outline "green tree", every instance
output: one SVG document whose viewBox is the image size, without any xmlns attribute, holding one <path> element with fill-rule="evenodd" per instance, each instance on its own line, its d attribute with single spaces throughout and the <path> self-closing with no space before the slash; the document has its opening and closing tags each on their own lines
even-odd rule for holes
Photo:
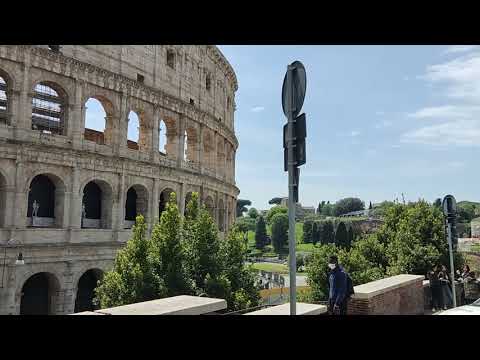
<svg viewBox="0 0 480 360">
<path fill-rule="evenodd" d="M 309 219 L 310 220 L 305 220 L 303 226 L 303 242 L 306 243 L 313 243 L 314 233 L 314 227 L 315 223 L 314 221 Z"/>
<path fill-rule="evenodd" d="M 441 198 L 437 198 L 434 202 L 433 205 L 434 207 L 441 208 L 442 206 L 442 200 Z"/>
<path fill-rule="evenodd" d="M 334 211 L 335 205 L 332 204 L 331 205 L 329 201 L 327 203 L 323 205 L 321 211 L 321 215 L 326 216 L 332 216 L 334 215 Z"/>
<path fill-rule="evenodd" d="M 195 222 L 195 236 L 189 240 L 190 245 L 189 268 L 191 272 L 190 276 L 194 281 L 197 293 L 209 293 L 208 289 L 214 283 L 221 282 L 222 261 L 220 253 L 220 248 L 221 244 L 218 235 L 218 230 L 214 221 L 205 207 L 202 207 L 199 211 L 198 216 Z"/>
<path fill-rule="evenodd" d="M 332 243 L 332 245 L 335 241 L 335 230 L 334 223 L 330 220 L 326 220 L 322 222 L 321 230 L 320 241 L 323 244 L 328 244 Z"/>
<path fill-rule="evenodd" d="M 328 297 L 328 258 L 333 255 L 338 255 L 339 250 L 334 244 L 320 245 L 310 257 L 307 263 L 307 283 L 311 288 L 311 292 L 312 300 L 317 301 L 325 301 Z"/>
<path fill-rule="evenodd" d="M 244 261 L 247 249 L 241 238 L 241 234 L 235 226 L 231 228 L 221 247 L 222 261 L 224 267 L 223 275 L 228 285 L 227 291 L 228 295 L 226 298 L 229 310 L 238 310 L 258 306 L 260 299 L 258 289 L 255 284 L 255 273 L 253 269 L 244 267 Z"/>
<path fill-rule="evenodd" d="M 320 201 L 322 202 L 319 202 L 317 209 L 317 213 L 318 215 L 322 214 L 322 210 L 325 205 L 325 201 Z"/>
<path fill-rule="evenodd" d="M 253 219 L 258 219 L 256 218 L 260 215 L 259 214 L 256 208 L 252 207 L 248 210 L 248 213 L 247 213 L 249 217 Z"/>
<path fill-rule="evenodd" d="M 289 224 L 288 215 L 285 213 L 278 213 L 273 216 L 271 220 L 272 242 L 275 252 L 281 253 L 284 247 L 288 242 L 288 234 Z"/>
<path fill-rule="evenodd" d="M 152 244 L 146 237 L 146 226 L 143 216 L 139 215 L 133 228 L 131 237 L 123 248 L 119 250 L 115 258 L 113 269 L 105 274 L 99 285 L 95 290 L 96 297 L 101 308 L 105 308 L 123 305 L 156 299 L 166 296 L 167 292 L 162 279 L 155 274 L 148 255 Z"/>
<path fill-rule="evenodd" d="M 278 197 L 275 197 L 271 199 L 271 201 L 270 199 L 268 203 L 271 205 L 276 204 L 276 205 L 280 205 L 281 203 L 282 198 Z"/>
<path fill-rule="evenodd" d="M 461 204 L 457 206 L 458 221 L 461 222 L 471 222 L 471 220 L 475 218 L 475 205 L 474 205 L 470 203 L 464 203 L 466 204 Z"/>
<path fill-rule="evenodd" d="M 165 211 L 161 215 L 160 222 L 155 225 L 152 231 L 152 250 L 150 256 L 155 272 L 163 281 L 167 290 L 167 296 L 174 296 L 184 294 L 188 294 L 192 292 L 192 285 L 188 278 L 187 270 L 185 263 L 187 255 L 184 243 L 182 240 L 182 221 L 175 199 L 175 193 L 170 193 L 170 200 L 167 204 Z M 193 207 L 187 205 L 187 213 Z"/>
<path fill-rule="evenodd" d="M 288 214 L 288 208 L 286 207 L 277 205 L 273 207 L 267 212 L 266 219 L 267 224 L 272 225 L 272 219 L 276 214 L 280 213 L 284 214 Z"/>
<path fill-rule="evenodd" d="M 371 201 L 370 200 L 369 206 L 369 210 L 372 210 L 373 208 Z"/>
<path fill-rule="evenodd" d="M 249 210 L 245 207 L 251 205 L 251 201 L 249 200 L 239 199 L 237 200 L 236 211 L 236 216 L 238 217 L 242 217 L 244 212 L 246 212 Z"/>
<path fill-rule="evenodd" d="M 348 231 L 346 226 L 344 222 L 339 222 L 336 228 L 335 235 L 335 243 L 338 247 L 347 249 L 350 247 L 349 240 Z"/>
<path fill-rule="evenodd" d="M 364 210 L 364 204 L 360 199 L 356 198 L 345 198 L 336 202 L 334 210 L 334 216 L 338 216 L 354 211 Z"/>
<path fill-rule="evenodd" d="M 443 215 L 440 209 L 432 206 L 422 200 L 418 202 L 406 205 L 398 204 L 388 209 L 385 216 L 383 225 L 376 234 L 381 243 L 385 243 L 388 260 L 387 274 L 394 275 L 403 273 L 418 274 L 425 274 L 437 263 L 449 264 L 448 246 L 445 235 Z M 457 269 L 462 264 L 462 257 L 458 253 L 455 259 Z"/>
<path fill-rule="evenodd" d="M 265 246 L 267 242 L 267 234 L 266 225 L 263 216 L 259 216 L 256 223 L 255 240 L 255 247 L 258 249 L 263 249 Z"/>
</svg>

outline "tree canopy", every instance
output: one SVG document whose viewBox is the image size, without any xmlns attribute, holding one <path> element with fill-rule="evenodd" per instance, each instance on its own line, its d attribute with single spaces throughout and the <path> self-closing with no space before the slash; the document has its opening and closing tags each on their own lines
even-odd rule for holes
<svg viewBox="0 0 480 360">
<path fill-rule="evenodd" d="M 334 214 L 335 216 L 339 216 L 347 213 L 355 211 L 364 210 L 365 208 L 363 201 L 357 198 L 353 198 L 349 197 L 351 198 L 345 198 L 340 200 L 336 202 L 334 209 Z"/>
</svg>

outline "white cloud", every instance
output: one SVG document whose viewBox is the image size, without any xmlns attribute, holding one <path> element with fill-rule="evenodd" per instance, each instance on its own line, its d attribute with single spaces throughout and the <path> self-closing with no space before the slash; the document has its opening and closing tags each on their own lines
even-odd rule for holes
<svg viewBox="0 0 480 360">
<path fill-rule="evenodd" d="M 480 98 L 480 52 L 473 52 L 444 63 L 427 66 L 426 75 L 422 77 L 433 84 L 440 84 L 446 86 L 446 95 L 451 98 L 477 103 Z"/>
<path fill-rule="evenodd" d="M 480 121 L 459 120 L 445 123 L 427 126 L 408 132 L 401 137 L 401 142 L 408 143 L 416 143 L 443 146 L 449 145 L 466 146 L 480 146 Z"/>
<path fill-rule="evenodd" d="M 447 104 L 437 106 L 421 108 L 414 112 L 407 115 L 408 118 L 424 120 L 425 119 L 437 120 L 437 124 L 424 126 L 410 131 L 401 136 L 401 142 L 436 145 L 440 148 L 450 145 L 461 146 L 480 146 L 480 52 L 478 47 L 470 46 L 452 46 L 447 49 L 448 53 L 459 54 L 454 59 L 438 64 L 427 66 L 425 75 L 420 77 L 431 87 L 439 88 L 448 100 Z"/>
<path fill-rule="evenodd" d="M 257 106 L 255 107 L 254 107 L 250 110 L 253 112 L 260 112 L 266 109 L 262 106 Z"/>
<path fill-rule="evenodd" d="M 383 111 L 378 111 L 377 110 L 376 115 L 381 116 L 379 115 L 383 115 L 386 113 Z"/>
<path fill-rule="evenodd" d="M 479 46 L 476 45 L 451 45 L 453 46 L 449 46 L 444 52 L 450 54 L 453 53 L 468 52 L 474 50 Z"/>
<path fill-rule="evenodd" d="M 427 119 L 429 118 L 446 120 L 445 119 L 453 120 L 468 119 L 472 119 L 480 117 L 480 106 L 458 105 L 443 105 L 445 106 L 427 107 L 423 108 L 413 113 L 408 114 L 408 117 L 419 119 Z"/>
<path fill-rule="evenodd" d="M 391 147 L 394 148 L 399 148 L 402 147 L 398 144 L 392 144 Z"/>
<path fill-rule="evenodd" d="M 352 137 L 355 137 L 361 134 L 360 133 L 359 131 L 351 131 L 349 135 Z"/>
</svg>

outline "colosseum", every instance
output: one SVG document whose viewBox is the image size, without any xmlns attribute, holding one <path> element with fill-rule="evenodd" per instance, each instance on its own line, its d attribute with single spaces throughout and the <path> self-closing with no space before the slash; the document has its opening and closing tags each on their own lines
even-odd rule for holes
<svg viewBox="0 0 480 360">
<path fill-rule="evenodd" d="M 0 314 L 66 314 L 91 309 L 94 284 L 112 264 L 117 250 L 129 239 L 136 214 L 145 215 L 150 231 L 164 209 L 169 193 L 175 191 L 179 208 L 182 213 L 191 193 L 198 192 L 201 200 L 214 217 L 221 232 L 228 230 L 235 218 L 236 201 L 239 191 L 235 184 L 235 155 L 238 145 L 234 130 L 235 95 L 237 82 L 234 70 L 216 46 L 153 45 L 109 46 L 44 45 L 32 46 L 0 45 L 0 226 L 1 262 Z"/>
</svg>

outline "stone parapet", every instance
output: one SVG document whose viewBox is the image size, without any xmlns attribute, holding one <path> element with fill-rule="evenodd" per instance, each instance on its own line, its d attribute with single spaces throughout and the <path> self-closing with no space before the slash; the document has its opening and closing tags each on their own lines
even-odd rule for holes
<svg viewBox="0 0 480 360">
<path fill-rule="evenodd" d="M 354 315 L 414 315 L 423 314 L 424 310 L 424 295 L 423 284 L 424 276 L 402 274 L 360 285 L 354 288 L 355 293 L 350 300 L 348 306 L 348 313 Z"/>
</svg>

